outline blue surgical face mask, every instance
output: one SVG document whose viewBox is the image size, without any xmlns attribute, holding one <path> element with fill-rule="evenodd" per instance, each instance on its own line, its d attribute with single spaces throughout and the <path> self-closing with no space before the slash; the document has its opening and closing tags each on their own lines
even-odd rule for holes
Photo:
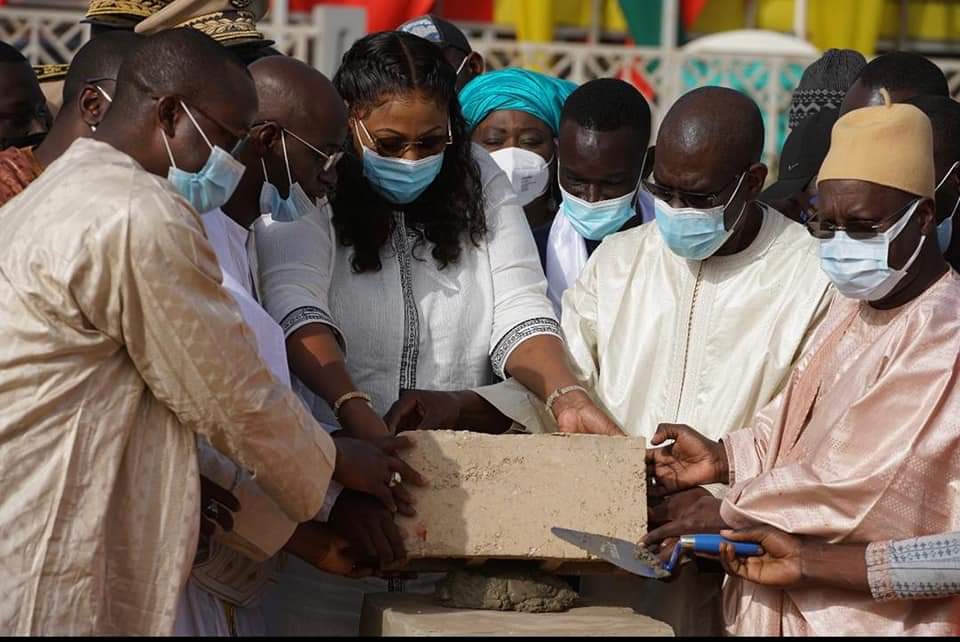
<svg viewBox="0 0 960 642">
<path fill-rule="evenodd" d="M 937 226 L 937 232 L 938 244 L 942 253 L 945 254 L 950 246 L 952 236 L 953 218 L 956 211 L 956 207 L 955 205 L 954 212 Z M 960 205 L 960 200 L 958 200 L 958 205 Z"/>
<path fill-rule="evenodd" d="M 223 206 L 229 200 L 239 183 L 246 167 L 221 147 L 212 145 L 186 105 L 181 101 L 181 106 L 212 152 L 199 172 L 191 173 L 177 168 L 165 133 L 161 130 L 162 138 L 170 160 L 170 166 L 167 178 L 177 191 L 201 214 L 215 210 Z"/>
<path fill-rule="evenodd" d="M 637 214 L 634 205 L 639 185 L 639 179 L 636 187 L 631 191 L 619 197 L 593 202 L 587 201 L 568 193 L 560 183 L 562 198 L 560 212 L 564 214 L 578 233 L 586 239 L 600 241 L 609 235 L 619 231 L 628 220 Z M 641 166 L 641 170 L 645 163 L 646 155 L 645 153 Z"/>
<path fill-rule="evenodd" d="M 295 221 L 316 209 L 316 205 L 307 195 L 298 182 L 293 181 L 286 147 L 284 130 L 281 128 L 281 143 L 288 180 L 288 198 L 281 198 L 278 188 L 269 181 L 265 162 L 261 157 L 261 163 L 264 174 L 264 181 L 262 185 L 259 201 L 261 214 L 270 214 L 273 220 L 283 222 Z"/>
<path fill-rule="evenodd" d="M 960 198 L 958 198 L 951 213 L 945 220 L 938 224 L 937 231 L 938 244 L 942 253 L 946 253 L 949 248 L 952 237 L 953 219 L 960 207 Z M 935 193 L 939 190 L 956 168 L 959 163 L 954 163 L 935 188 Z"/>
<path fill-rule="evenodd" d="M 445 150 L 438 154 L 414 161 L 398 158 L 385 157 L 372 150 L 361 142 L 363 173 L 373 188 L 391 203 L 402 205 L 411 203 L 427 190 L 441 171 Z"/>
<path fill-rule="evenodd" d="M 916 211 L 920 202 L 919 198 L 891 228 L 871 238 L 863 239 L 853 239 L 844 231 L 835 231 L 833 238 L 819 240 L 819 254 L 821 266 L 840 293 L 849 298 L 867 301 L 877 301 L 887 296 L 904 277 L 922 249 L 925 237 L 921 239 L 910 258 L 900 270 L 889 266 L 888 260 L 890 244 L 897 238 Z"/>
<path fill-rule="evenodd" d="M 661 236 L 670 249 L 680 257 L 691 260 L 703 260 L 711 256 L 725 244 L 741 219 L 746 207 L 745 202 L 730 230 L 726 229 L 724 223 L 724 213 L 738 192 L 743 181 L 745 173 L 740 178 L 737 185 L 726 204 L 707 209 L 686 208 L 675 208 L 660 199 L 655 199 L 655 217 Z"/>
<path fill-rule="evenodd" d="M 633 204 L 636 190 L 630 192 L 620 197 L 596 202 L 589 202 L 572 195 L 564 189 L 561 184 L 560 189 L 562 196 L 560 212 L 565 215 L 579 235 L 587 239 L 598 241 L 613 233 L 619 231 L 628 220 L 635 215 Z"/>
</svg>

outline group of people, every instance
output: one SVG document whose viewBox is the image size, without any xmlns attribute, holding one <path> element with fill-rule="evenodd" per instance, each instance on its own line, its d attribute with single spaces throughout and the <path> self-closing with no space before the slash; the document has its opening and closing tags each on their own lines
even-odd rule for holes
<svg viewBox="0 0 960 642">
<path fill-rule="evenodd" d="M 430 482 L 403 462 L 404 431 L 430 429 L 583 433 L 646 438 L 650 529 L 643 543 L 668 554 L 678 535 L 711 531 L 763 545 L 760 557 L 738 558 L 725 546 L 718 559 L 682 564 L 669 583 L 621 577 L 582 577 L 580 594 L 627 605 L 671 624 L 678 634 L 951 634 L 960 620 L 959 426 L 955 371 L 960 340 L 957 213 L 960 202 L 960 110 L 937 66 L 914 53 L 891 53 L 867 63 L 857 52 L 831 50 L 808 69 L 795 95 L 777 180 L 769 187 L 761 112 L 748 96 L 719 86 L 693 90 L 669 106 L 655 135 L 644 94 L 620 79 L 596 79 L 580 85 L 519 68 L 491 71 L 456 26 L 430 15 L 360 39 L 347 51 L 333 79 L 275 50 L 255 29 L 265 3 L 251 0 L 94 2 L 88 11 L 92 35 L 65 71 L 58 105 L 14 47 L 0 46 L 0 139 L 0 294 L 0 481 L 1 628 L 17 634 L 357 634 L 364 593 L 388 591 L 431 592 L 438 577 L 381 572 L 406 554 L 394 516 L 416 514 L 410 487 Z"/>
</svg>

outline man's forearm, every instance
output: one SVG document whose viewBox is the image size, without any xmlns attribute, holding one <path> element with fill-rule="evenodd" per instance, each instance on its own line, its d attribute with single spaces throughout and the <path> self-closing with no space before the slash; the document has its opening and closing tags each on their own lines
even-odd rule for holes
<svg viewBox="0 0 960 642">
<path fill-rule="evenodd" d="M 833 544 L 811 541 L 804 541 L 801 551 L 801 575 L 805 584 L 812 586 L 826 586 L 862 592 L 870 593 L 865 556 L 866 545 L 859 544 L 853 545 Z"/>
<path fill-rule="evenodd" d="M 510 418 L 503 414 L 495 407 L 478 394 L 470 390 L 451 393 L 457 395 L 460 410 L 458 427 L 472 430 L 478 432 L 493 434 L 501 434 L 509 430 L 513 422 Z"/>
</svg>

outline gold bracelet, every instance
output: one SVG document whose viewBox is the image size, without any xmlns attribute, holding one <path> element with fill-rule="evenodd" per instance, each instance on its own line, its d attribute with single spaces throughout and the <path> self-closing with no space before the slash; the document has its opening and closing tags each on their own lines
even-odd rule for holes
<svg viewBox="0 0 960 642">
<path fill-rule="evenodd" d="M 363 399 L 371 408 L 373 407 L 371 398 L 368 394 L 358 391 L 353 391 L 344 394 L 337 399 L 333 405 L 334 414 L 338 421 L 340 420 L 340 408 L 347 402 L 354 399 Z"/>
<path fill-rule="evenodd" d="M 557 389 L 548 397 L 545 403 L 546 408 L 555 422 L 557 419 L 553 409 L 553 407 L 558 398 L 565 394 L 575 391 L 581 391 L 589 396 L 588 391 L 583 387 L 579 385 L 572 385 Z"/>
</svg>

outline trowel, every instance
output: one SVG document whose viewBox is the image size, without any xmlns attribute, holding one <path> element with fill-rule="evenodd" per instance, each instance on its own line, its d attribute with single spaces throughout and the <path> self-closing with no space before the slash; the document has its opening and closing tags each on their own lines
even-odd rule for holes
<svg viewBox="0 0 960 642">
<path fill-rule="evenodd" d="M 754 556 L 762 554 L 760 544 L 728 540 L 716 534 L 706 534 L 684 535 L 680 537 L 668 563 L 662 564 L 654 554 L 643 547 L 622 539 L 558 527 L 552 527 L 551 532 L 557 537 L 591 554 L 633 574 L 649 578 L 663 578 L 671 574 L 683 552 L 718 554 L 721 542 L 733 545 L 737 556 Z"/>
</svg>

